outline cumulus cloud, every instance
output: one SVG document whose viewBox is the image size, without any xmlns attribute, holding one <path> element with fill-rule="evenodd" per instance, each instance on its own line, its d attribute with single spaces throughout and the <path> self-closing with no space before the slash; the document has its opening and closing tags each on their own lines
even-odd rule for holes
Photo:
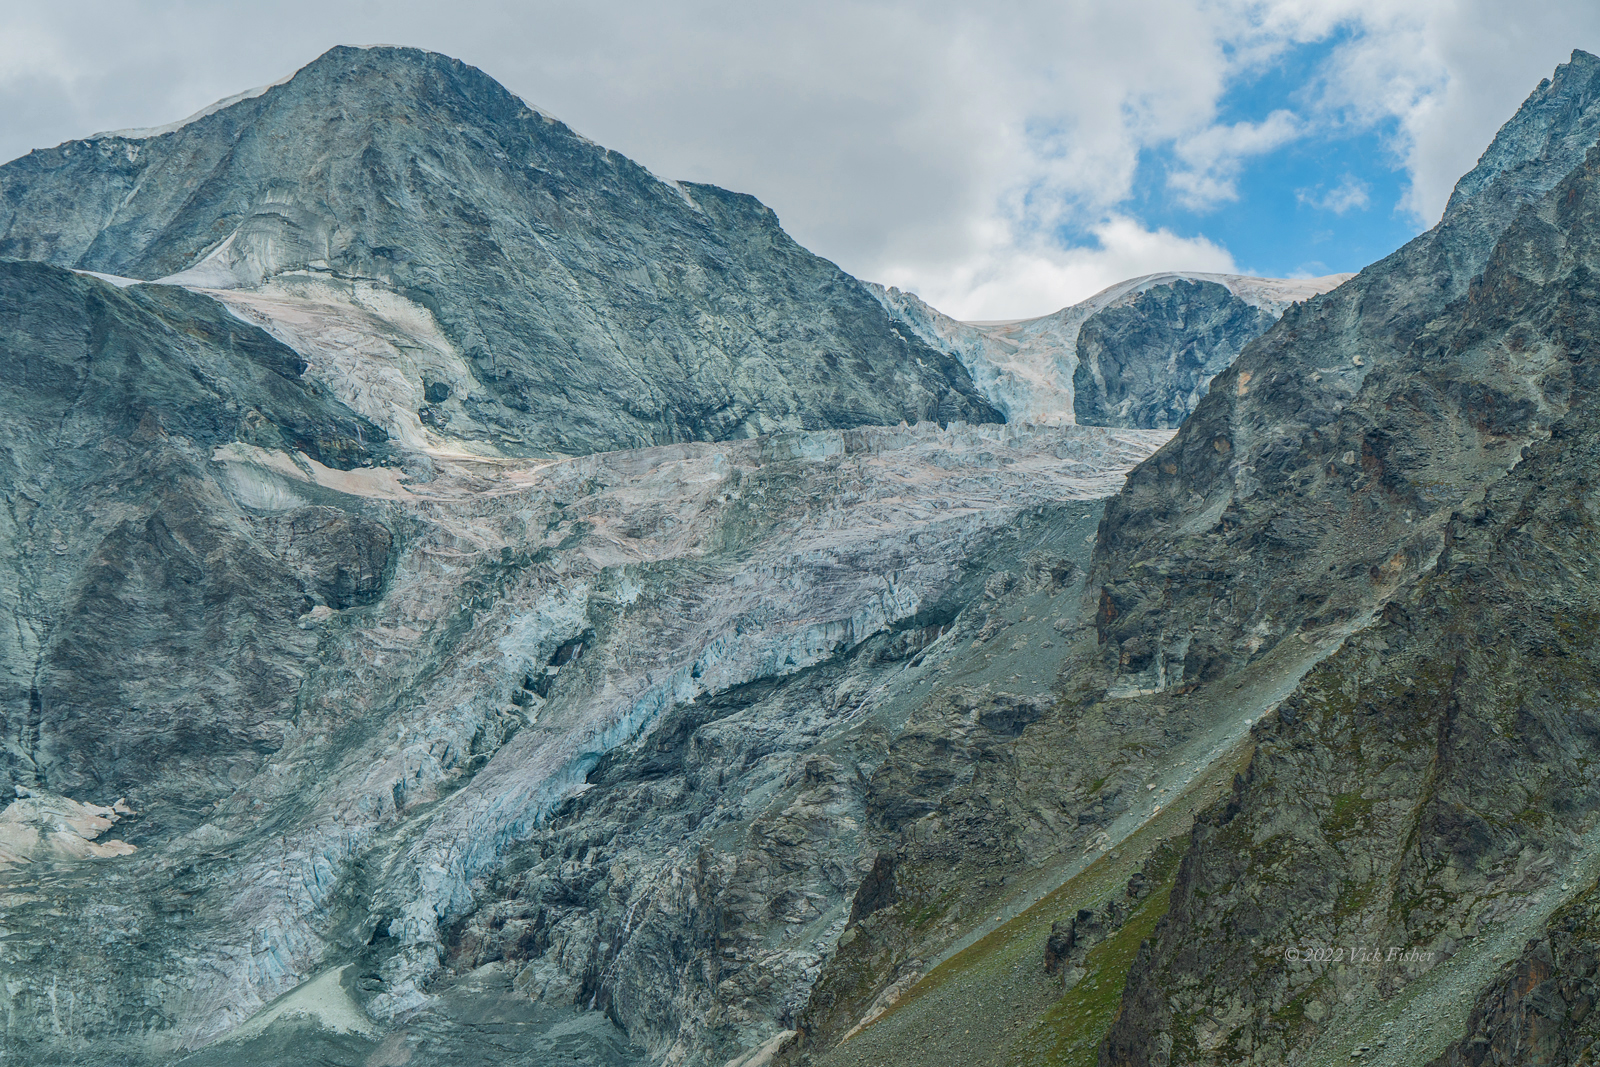
<svg viewBox="0 0 1600 1067">
<path fill-rule="evenodd" d="M 1235 180 L 1248 159 L 1280 147 L 1301 135 L 1303 122 L 1290 111 L 1281 109 L 1273 112 L 1263 121 L 1256 123 L 1245 121 L 1227 125 L 1212 125 L 1178 139 L 1174 154 L 1184 167 L 1169 176 L 1167 184 L 1177 192 L 1180 201 L 1193 208 L 1201 209 L 1238 198 Z"/>
<path fill-rule="evenodd" d="M 1328 190 L 1321 186 L 1296 190 L 1297 202 L 1340 215 L 1354 209 L 1364 209 L 1370 205 L 1370 185 L 1348 174 L 1334 187 Z"/>
<path fill-rule="evenodd" d="M 249 86 L 273 81 L 336 43 L 399 42 L 443 51 L 475 64 L 588 135 L 667 176 L 712 182 L 761 196 L 800 241 L 858 275 L 911 288 L 952 313 L 986 319 L 1046 313 L 1126 276 L 1171 268 L 1227 270 L 1233 263 L 1222 241 L 1153 229 L 1139 221 L 1132 194 L 1151 152 L 1166 153 L 1166 195 L 1199 212 L 1237 197 L 1239 176 L 1264 155 L 1293 142 L 1365 127 L 1389 130 L 1394 158 L 1410 178 L 1403 210 L 1429 222 L 1503 118 L 1573 46 L 1600 47 L 1600 12 L 1590 0 L 1553 0 L 1536 8 L 1466 0 L 1151 0 L 1115 5 L 1089 0 L 1027 0 L 985 7 L 948 0 L 816 0 L 806 6 L 622 0 L 599 4 L 462 0 L 448 7 L 420 0 L 278 1 L 269 20 L 244 7 L 185 0 L 129 0 L 123 4 L 0 2 L 0 157 L 103 129 L 166 123 Z M 1271 69 L 1295 48 L 1321 40 L 1338 44 L 1303 88 L 1265 114 L 1225 115 L 1228 88 Z M 1312 194 L 1334 211 L 1359 209 L 1360 182 Z"/>
<path fill-rule="evenodd" d="M 1491 0 L 1419 0 L 1399 6 L 1384 0 L 1340 0 L 1329 7 L 1339 11 L 1341 21 L 1360 30 L 1337 49 L 1321 76 L 1316 106 L 1322 120 L 1358 125 L 1391 122 L 1396 126 L 1393 148 L 1408 175 L 1408 191 L 1398 208 L 1411 214 L 1421 226 L 1436 222 L 1457 179 L 1471 168 L 1496 131 L 1534 87 L 1577 48 L 1600 52 L 1600 5 L 1564 0 L 1536 5 L 1506 4 Z"/>
</svg>

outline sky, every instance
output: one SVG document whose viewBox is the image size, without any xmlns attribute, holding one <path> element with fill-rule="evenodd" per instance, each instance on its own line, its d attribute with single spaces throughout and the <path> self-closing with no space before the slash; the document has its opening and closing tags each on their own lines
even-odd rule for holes
<svg viewBox="0 0 1600 1067">
<path fill-rule="evenodd" d="M 801 243 L 860 277 L 908 289 L 959 319 L 1009 319 L 1049 313 L 1124 278 L 1166 269 L 1302 276 L 1359 270 L 1434 224 L 1453 186 L 1536 84 L 1578 48 L 1600 53 L 1600 3 L 1590 0 L 1510 3 L 1487 0 L 989 0 L 985 3 L 735 2 L 506 3 L 489 0 L 283 0 L 253 5 L 146 0 L 89 3 L 0 0 L 0 160 L 108 129 L 165 124 L 239 91 L 277 80 L 336 44 L 398 43 L 445 52 L 480 67 L 527 101 L 665 177 L 713 183 L 759 196 Z"/>
</svg>

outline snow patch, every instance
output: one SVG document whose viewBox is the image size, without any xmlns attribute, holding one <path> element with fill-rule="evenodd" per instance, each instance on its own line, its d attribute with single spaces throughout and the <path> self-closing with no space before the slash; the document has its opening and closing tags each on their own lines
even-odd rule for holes
<svg viewBox="0 0 1600 1067">
<path fill-rule="evenodd" d="M 144 283 L 140 280 L 116 275 L 93 271 L 74 269 L 73 273 L 98 279 L 119 288 L 124 288 Z"/>
<path fill-rule="evenodd" d="M 466 456 L 499 456 L 492 444 L 462 439 L 479 427 L 461 403 L 464 397 L 487 394 L 468 363 L 444 335 L 430 311 L 375 282 L 309 271 L 286 272 L 253 289 L 191 285 L 218 300 L 239 318 L 262 329 L 296 351 L 308 363 L 307 375 L 327 385 L 339 400 L 386 431 L 390 438 L 409 448 L 437 455 Z M 448 386 L 448 397 L 434 405 L 448 429 L 458 429 L 461 436 L 424 427 L 419 414 L 427 404 L 426 391 L 429 384 Z"/>
<path fill-rule="evenodd" d="M 97 840 L 123 816 L 132 812 L 122 800 L 111 806 L 83 803 L 64 797 L 17 787 L 19 796 L 0 812 L 0 869 L 34 862 L 110 858 L 133 854 L 135 846 L 119 840 Z"/>
</svg>

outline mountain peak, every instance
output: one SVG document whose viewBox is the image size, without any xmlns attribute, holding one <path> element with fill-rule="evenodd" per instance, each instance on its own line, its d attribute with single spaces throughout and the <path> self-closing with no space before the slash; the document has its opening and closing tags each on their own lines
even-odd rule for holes
<svg viewBox="0 0 1600 1067">
<path fill-rule="evenodd" d="M 934 421 L 1003 422 L 955 358 L 896 332 L 885 310 L 859 282 L 795 244 L 755 199 L 666 181 L 528 106 L 487 74 L 452 57 L 413 48 L 338 46 L 275 86 L 241 95 L 154 136 L 74 142 L 0 166 L 0 254 L 136 279 L 254 295 L 253 313 L 319 320 L 304 303 L 348 302 L 351 288 L 375 287 L 395 329 L 420 328 L 445 362 L 432 370 L 449 400 L 424 405 L 423 367 L 405 367 L 407 409 L 387 428 L 413 442 L 440 437 L 493 454 L 578 453 L 680 441 L 747 437 L 777 431 Z"/>
<path fill-rule="evenodd" d="M 1582 50 L 1574 50 L 1569 62 L 1557 67 L 1551 78 L 1543 79 L 1500 130 L 1473 168 L 1457 182 L 1443 215 L 1447 219 L 1464 211 L 1468 202 L 1477 198 L 1498 179 L 1507 175 L 1520 195 L 1538 195 L 1571 170 L 1600 135 L 1600 58 Z M 1531 170 L 1526 178 L 1515 173 L 1526 166 Z"/>
</svg>

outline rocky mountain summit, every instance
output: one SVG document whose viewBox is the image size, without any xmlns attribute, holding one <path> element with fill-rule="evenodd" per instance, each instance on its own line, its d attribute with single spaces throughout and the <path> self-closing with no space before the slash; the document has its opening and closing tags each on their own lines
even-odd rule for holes
<svg viewBox="0 0 1600 1067">
<path fill-rule="evenodd" d="M 1287 644 L 1337 646 L 1255 730 L 1255 754 L 1228 799 L 1199 818 L 1163 924 L 1135 962 L 1102 1063 L 1370 1062 L 1581 1063 L 1589 1044 L 1577 1029 L 1594 987 L 1584 948 L 1553 933 L 1593 893 L 1600 834 L 1586 769 L 1597 757 L 1586 559 L 1594 455 L 1589 440 L 1596 223 L 1600 218 L 1600 59 L 1578 52 L 1532 95 L 1457 189 L 1439 226 L 1326 298 L 1296 310 L 1226 373 L 1176 438 L 1107 510 L 1094 569 L 1103 586 L 1097 626 L 1119 685 L 1205 684 Z M 1562 960 L 1540 983 L 1546 1029 L 1481 1034 L 1483 1016 L 1464 1018 L 1474 998 L 1491 1014 L 1496 972 L 1532 938 L 1528 957 Z M 1177 633 L 1197 601 L 1207 603 L 1206 632 Z M 1376 958 L 1307 953 L 1317 947 L 1377 946 Z"/>
<path fill-rule="evenodd" d="M 134 278 L 222 290 L 280 279 L 284 286 L 375 284 L 410 318 L 432 319 L 460 356 L 460 367 L 422 370 L 432 419 L 456 436 L 508 455 L 575 454 L 687 440 L 724 440 L 769 432 L 934 421 L 1000 422 L 956 360 L 897 332 L 863 285 L 794 243 L 760 202 L 721 189 L 665 181 L 526 105 L 482 73 L 456 60 L 415 50 L 336 48 L 274 87 L 163 132 L 126 131 L 34 152 L 0 168 L 0 255 Z"/>
<path fill-rule="evenodd" d="M 0 491 L 5 808 L 0 809 L 0 1053 L 25 1064 L 814 1064 L 1581 1063 L 1592 1054 L 1597 856 L 1591 553 L 1600 60 L 1578 52 L 1508 122 L 1432 231 L 1355 277 L 1288 281 L 1171 273 L 1132 280 L 1048 317 L 1009 324 L 958 324 L 909 295 L 861 283 L 795 245 L 754 199 L 660 179 L 524 105 L 472 67 L 417 50 L 339 48 L 284 81 L 167 127 L 74 141 L 0 167 Z"/>
</svg>

